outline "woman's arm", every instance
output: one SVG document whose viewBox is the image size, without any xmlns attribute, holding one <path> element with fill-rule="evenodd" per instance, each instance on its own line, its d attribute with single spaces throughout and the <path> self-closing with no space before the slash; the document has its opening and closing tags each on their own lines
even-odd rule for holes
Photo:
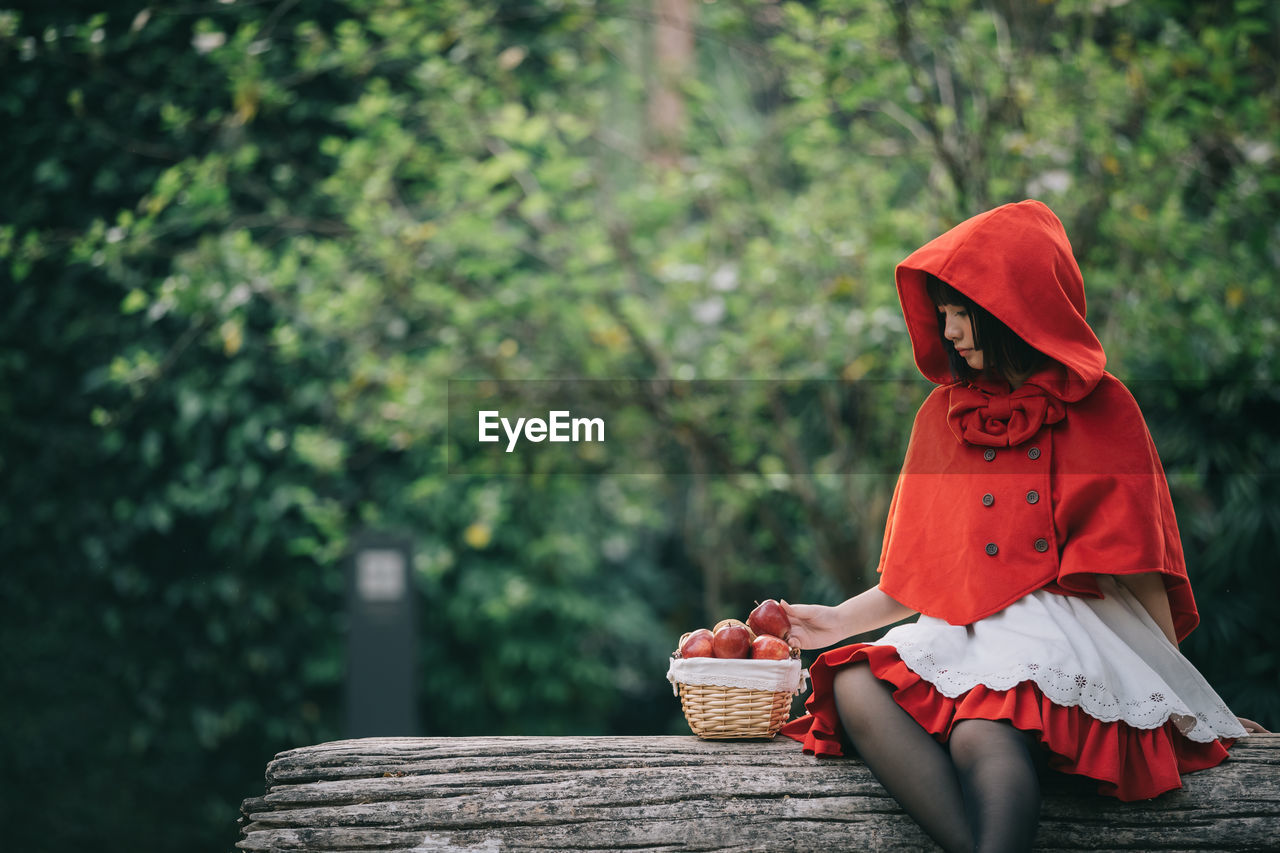
<svg viewBox="0 0 1280 853">
<path fill-rule="evenodd" d="M 1118 581 L 1131 591 L 1174 646 L 1178 644 L 1167 593 L 1161 573 L 1157 572 L 1144 573 L 1116 576 Z"/>
<path fill-rule="evenodd" d="M 1167 595 L 1161 573 L 1157 572 L 1149 572 L 1132 575 L 1117 576 L 1117 580 L 1132 592 L 1147 611 L 1173 645 L 1178 646 Z M 1267 729 L 1258 723 L 1242 717 L 1236 717 L 1247 733 L 1270 733 Z"/>
<path fill-rule="evenodd" d="M 1149 572 L 1132 575 L 1117 576 L 1117 580 L 1130 590 L 1152 617 L 1172 644 L 1178 645 L 1167 595 L 1161 573 L 1157 572 Z M 1266 728 L 1254 721 L 1241 717 L 1236 717 L 1244 729 L 1251 734 L 1258 733 L 1270 733 Z"/>
<path fill-rule="evenodd" d="M 833 607 L 821 605 L 791 605 L 784 601 L 779 602 L 792 623 L 789 641 L 793 647 L 803 649 L 824 648 L 856 634 L 874 630 L 907 617 L 917 612 L 896 601 L 876 586 Z"/>
</svg>

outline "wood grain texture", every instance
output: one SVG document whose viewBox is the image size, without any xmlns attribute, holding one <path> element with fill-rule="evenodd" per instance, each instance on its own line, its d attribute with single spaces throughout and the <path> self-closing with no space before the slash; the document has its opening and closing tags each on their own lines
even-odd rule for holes
<svg viewBox="0 0 1280 853">
<path fill-rule="evenodd" d="M 243 801 L 239 848 L 248 851 L 613 851 L 918 851 L 936 849 L 856 759 L 808 757 L 794 741 L 706 741 L 688 737 L 578 738 L 524 737 L 367 739 L 329 743 L 282 752 L 267 766 L 267 795 Z M 1238 743 L 1223 766 L 1185 776 L 1183 789 L 1147 802 L 1126 804 L 1095 794 L 1090 783 L 1056 775 L 1047 786 L 1037 851 L 1259 851 L 1280 849 L 1280 735 L 1259 735 Z"/>
</svg>

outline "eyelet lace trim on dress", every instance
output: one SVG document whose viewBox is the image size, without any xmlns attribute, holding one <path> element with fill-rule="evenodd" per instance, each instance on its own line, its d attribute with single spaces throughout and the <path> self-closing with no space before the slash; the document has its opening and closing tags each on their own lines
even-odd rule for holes
<svg viewBox="0 0 1280 853">
<path fill-rule="evenodd" d="M 942 665 L 927 648 L 906 639 L 892 643 L 905 664 L 943 695 L 955 699 L 979 684 L 993 691 L 1008 691 L 1024 681 L 1032 681 L 1053 704 L 1066 707 L 1078 707 L 1089 716 L 1102 722 L 1121 721 L 1138 729 L 1157 729 L 1172 719 L 1183 735 L 1196 742 L 1206 743 L 1221 737 L 1240 737 L 1241 730 L 1237 719 L 1224 704 L 1196 713 L 1175 697 L 1169 698 L 1162 692 L 1155 692 L 1137 699 L 1122 699 L 1109 685 L 1092 680 L 1081 673 L 1064 671 L 1056 667 L 1027 663 L 997 673 L 959 670 Z"/>
</svg>

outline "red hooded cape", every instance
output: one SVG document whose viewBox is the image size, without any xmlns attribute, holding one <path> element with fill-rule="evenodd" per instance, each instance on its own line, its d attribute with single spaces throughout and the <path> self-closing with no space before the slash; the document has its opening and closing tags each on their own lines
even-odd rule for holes
<svg viewBox="0 0 1280 853">
<path fill-rule="evenodd" d="M 1178 639 L 1185 637 L 1198 622 L 1166 479 L 1151 437 L 1135 400 L 1119 380 L 1104 371 L 1105 352 L 1087 323 L 1082 277 L 1061 222 L 1042 202 L 1008 204 L 969 219 L 914 252 L 896 268 L 897 287 L 917 367 L 937 385 L 918 412 L 889 513 L 880 563 L 880 589 L 910 608 L 960 626 L 985 618 L 1038 588 L 1097 598 L 1096 574 L 1163 573 Z M 1014 390 L 1004 381 L 956 382 L 951 375 L 935 309 L 925 289 L 925 272 L 935 275 L 979 304 L 1052 361 Z"/>
</svg>

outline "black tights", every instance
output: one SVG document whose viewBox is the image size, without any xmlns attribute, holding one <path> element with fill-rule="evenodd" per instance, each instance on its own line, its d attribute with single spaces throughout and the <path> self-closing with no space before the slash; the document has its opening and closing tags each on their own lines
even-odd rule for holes
<svg viewBox="0 0 1280 853">
<path fill-rule="evenodd" d="M 893 687 L 876 678 L 865 663 L 844 667 L 834 678 L 835 699 L 843 728 L 869 769 L 902 807 L 947 853 L 984 853 L 1030 851 L 1039 821 L 1040 791 L 1035 755 L 1029 735 L 1002 721 L 966 720 L 955 723 L 947 745 L 942 745 L 892 699 Z"/>
</svg>

